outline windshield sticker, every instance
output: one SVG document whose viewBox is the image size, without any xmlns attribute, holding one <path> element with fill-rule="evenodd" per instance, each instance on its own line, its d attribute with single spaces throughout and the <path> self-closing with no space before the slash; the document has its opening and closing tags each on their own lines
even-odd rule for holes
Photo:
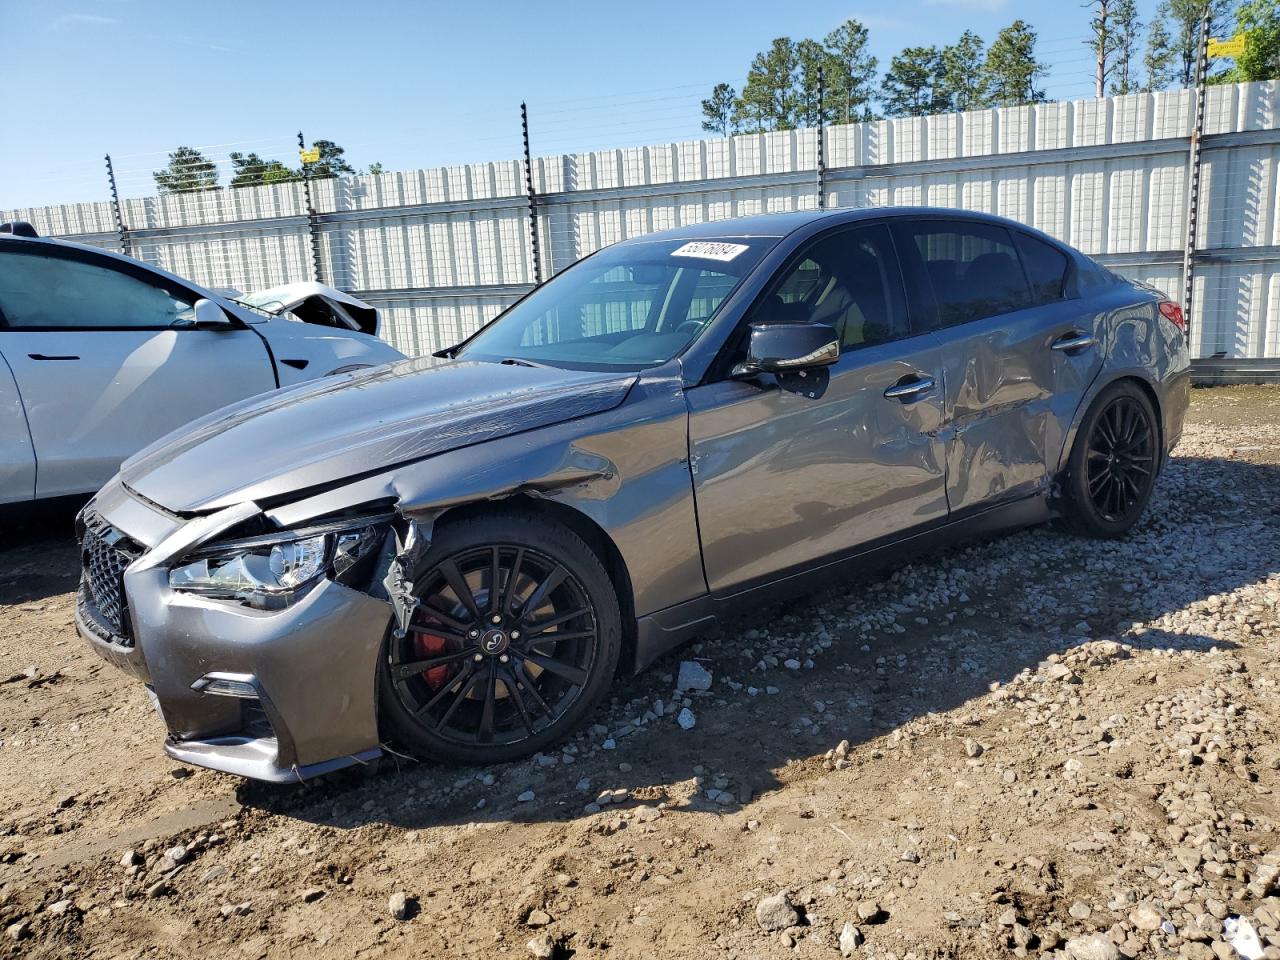
<svg viewBox="0 0 1280 960">
<path fill-rule="evenodd" d="M 694 257 L 729 262 L 749 249 L 749 245 L 723 242 L 696 241 L 687 243 L 672 252 L 671 257 Z"/>
</svg>

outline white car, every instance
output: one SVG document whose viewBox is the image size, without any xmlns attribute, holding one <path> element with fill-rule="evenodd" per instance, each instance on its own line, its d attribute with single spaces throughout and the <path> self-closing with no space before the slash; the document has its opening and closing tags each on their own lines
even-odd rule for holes
<svg viewBox="0 0 1280 960">
<path fill-rule="evenodd" d="M 100 488 L 129 456 L 187 422 L 229 404 L 271 390 L 333 374 L 403 359 L 402 354 L 376 337 L 377 310 L 320 284 L 295 284 L 256 296 L 253 303 L 240 303 L 138 261 L 87 246 L 35 236 L 7 225 L 0 229 L 0 504 L 90 493 Z"/>
</svg>

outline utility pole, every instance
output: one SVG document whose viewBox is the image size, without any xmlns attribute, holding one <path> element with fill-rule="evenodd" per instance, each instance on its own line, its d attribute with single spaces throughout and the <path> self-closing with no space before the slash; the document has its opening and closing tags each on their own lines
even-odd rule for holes
<svg viewBox="0 0 1280 960">
<path fill-rule="evenodd" d="M 1186 321 L 1186 336 L 1189 344 L 1191 339 L 1193 284 L 1193 265 L 1196 247 L 1201 173 L 1201 144 L 1205 120 L 1206 98 L 1206 80 L 1208 61 L 1209 19 L 1207 15 L 1202 19 L 1196 69 L 1196 105 L 1193 130 L 1191 135 L 1188 164 L 1188 183 L 1186 201 L 1186 221 L 1187 229 L 1183 263 L 1183 308 Z"/>
<path fill-rule="evenodd" d="M 818 119 L 816 165 L 817 208 L 825 209 L 825 159 L 824 155 L 825 121 L 824 70 L 821 63 L 817 67 L 818 103 Z"/>
<path fill-rule="evenodd" d="M 521 102 L 521 118 L 526 187 L 529 214 L 532 260 L 535 285 L 542 283 L 542 272 L 538 233 L 538 218 L 531 157 L 527 103 Z"/>
<path fill-rule="evenodd" d="M 112 160 L 109 154 L 105 154 L 105 161 L 115 222 L 122 253 L 127 256 L 133 257 L 131 240 L 124 222 Z"/>
<path fill-rule="evenodd" d="M 303 176 L 305 205 L 308 219 L 308 230 L 312 252 L 313 268 L 313 279 L 318 282 L 322 282 L 320 241 L 318 231 L 318 225 L 312 199 L 311 186 L 311 165 L 301 156 L 306 150 L 304 135 L 299 130 L 297 137 Z"/>
</svg>

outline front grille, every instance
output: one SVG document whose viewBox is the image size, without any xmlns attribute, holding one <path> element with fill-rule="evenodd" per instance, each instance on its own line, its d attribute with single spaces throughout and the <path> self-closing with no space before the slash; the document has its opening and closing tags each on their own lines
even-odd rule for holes
<svg viewBox="0 0 1280 960">
<path fill-rule="evenodd" d="M 88 612 L 96 622 L 108 632 L 113 640 L 130 646 L 132 642 L 128 621 L 123 583 L 123 571 L 143 552 L 141 548 L 107 523 L 95 513 L 86 512 L 83 518 L 84 527 L 80 543 L 82 564 L 81 591 Z"/>
</svg>

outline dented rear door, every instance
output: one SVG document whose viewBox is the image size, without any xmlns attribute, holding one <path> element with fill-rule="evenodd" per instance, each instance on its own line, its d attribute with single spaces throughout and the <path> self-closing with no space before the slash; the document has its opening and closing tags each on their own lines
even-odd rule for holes
<svg viewBox="0 0 1280 960">
<path fill-rule="evenodd" d="M 1034 268 L 1014 234 L 1002 226 L 981 221 L 922 219 L 897 224 L 895 231 L 900 254 L 915 258 L 924 294 L 932 292 L 933 302 L 916 302 L 916 310 L 932 311 L 943 347 L 947 498 L 953 515 L 1034 494 L 1051 482 L 1069 425 L 1084 393 L 1101 368 L 1104 350 L 1100 320 L 1088 299 L 1069 299 L 1035 284 Z"/>
</svg>

